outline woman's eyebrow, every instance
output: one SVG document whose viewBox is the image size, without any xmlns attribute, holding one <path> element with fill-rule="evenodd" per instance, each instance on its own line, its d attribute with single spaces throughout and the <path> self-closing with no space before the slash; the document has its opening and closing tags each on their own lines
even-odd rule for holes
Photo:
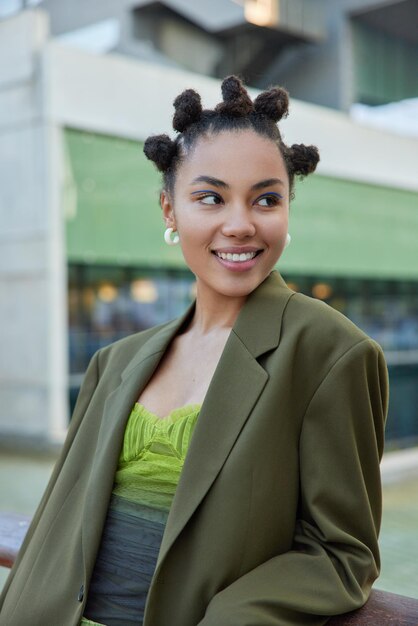
<svg viewBox="0 0 418 626">
<path fill-rule="evenodd" d="M 193 184 L 197 183 L 204 182 L 215 187 L 226 189 L 230 186 L 225 182 L 219 179 L 203 175 L 201 175 L 194 179 L 191 184 Z"/>
<path fill-rule="evenodd" d="M 277 184 L 284 186 L 284 182 L 281 179 L 277 178 L 271 178 L 269 179 L 263 180 L 259 182 L 258 182 L 251 187 L 252 190 L 256 190 L 263 189 L 267 187 L 273 186 Z"/>
<path fill-rule="evenodd" d="M 208 176 L 202 175 L 197 177 L 193 180 L 191 184 L 194 184 L 203 182 L 215 187 L 226 189 L 229 189 L 230 187 L 227 183 L 219 179 Z M 251 188 L 253 191 L 276 185 L 277 184 L 284 186 L 284 182 L 278 178 L 270 178 L 258 182 L 254 184 Z"/>
</svg>

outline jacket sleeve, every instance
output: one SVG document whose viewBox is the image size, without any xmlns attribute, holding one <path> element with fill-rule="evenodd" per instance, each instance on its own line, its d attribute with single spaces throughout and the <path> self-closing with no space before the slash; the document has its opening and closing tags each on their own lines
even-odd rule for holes
<svg viewBox="0 0 418 626">
<path fill-rule="evenodd" d="M 373 582 L 379 574 L 380 564 L 377 539 L 381 520 L 381 489 L 379 465 L 383 449 L 384 429 L 388 403 L 388 383 L 387 368 L 381 348 L 372 339 L 364 339 L 345 352 L 330 369 L 313 394 L 304 417 L 300 440 L 300 483 L 299 516 L 296 526 L 293 549 L 261 564 L 216 594 L 211 601 L 199 626 L 301 626 L 325 624 L 330 616 L 351 611 L 363 605 L 367 599 Z"/>
<path fill-rule="evenodd" d="M 81 422 L 89 405 L 97 385 L 99 378 L 99 351 L 94 354 L 87 369 L 77 400 L 66 438 L 58 459 L 55 465 L 45 491 L 34 515 L 18 555 L 0 596 L 0 611 L 3 604 L 4 598 L 17 570 L 28 545 L 32 537 L 55 485 L 73 442 Z"/>
</svg>

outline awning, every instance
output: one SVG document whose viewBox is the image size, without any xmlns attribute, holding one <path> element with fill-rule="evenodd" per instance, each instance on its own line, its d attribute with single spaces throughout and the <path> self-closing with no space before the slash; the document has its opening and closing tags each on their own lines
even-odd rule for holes
<svg viewBox="0 0 418 626">
<path fill-rule="evenodd" d="M 139 142 L 70 129 L 65 129 L 65 137 L 67 170 L 63 201 L 66 219 L 67 257 L 69 262 L 163 268 L 181 268 L 185 266 L 179 247 L 168 247 L 163 240 L 164 225 L 158 202 L 160 176 L 153 166 L 144 156 Z M 293 240 L 279 261 L 280 268 L 289 273 L 372 278 L 418 279 L 418 250 L 416 239 L 418 228 L 418 194 L 414 192 L 315 175 L 296 184 L 296 199 L 291 203 L 289 231 Z"/>
</svg>

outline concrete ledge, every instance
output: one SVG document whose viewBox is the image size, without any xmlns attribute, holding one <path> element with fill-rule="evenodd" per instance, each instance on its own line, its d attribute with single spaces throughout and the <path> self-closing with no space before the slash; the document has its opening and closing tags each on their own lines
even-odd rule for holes
<svg viewBox="0 0 418 626">
<path fill-rule="evenodd" d="M 389 452 L 384 454 L 381 465 L 382 480 L 384 485 L 398 482 L 409 478 L 418 477 L 418 447 L 401 450 Z"/>
</svg>

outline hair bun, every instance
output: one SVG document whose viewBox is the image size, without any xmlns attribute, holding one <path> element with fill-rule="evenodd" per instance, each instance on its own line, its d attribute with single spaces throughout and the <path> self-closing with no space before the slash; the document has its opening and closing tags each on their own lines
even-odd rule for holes
<svg viewBox="0 0 418 626">
<path fill-rule="evenodd" d="M 257 113 L 266 115 L 270 119 L 275 122 L 277 122 L 288 115 L 289 100 L 289 96 L 286 90 L 280 87 L 275 87 L 258 95 L 254 102 L 254 108 Z"/>
<path fill-rule="evenodd" d="M 301 144 L 293 144 L 289 150 L 289 159 L 292 171 L 294 174 L 304 176 L 314 172 L 320 159 L 319 153 L 317 147 L 312 145 L 308 146 Z"/>
<path fill-rule="evenodd" d="M 166 134 L 154 135 L 146 139 L 143 149 L 145 155 L 149 160 L 153 161 L 158 169 L 163 172 L 169 168 L 177 150 L 175 142 Z"/>
<path fill-rule="evenodd" d="M 173 105 L 175 108 L 175 113 L 173 117 L 173 128 L 179 132 L 183 132 L 188 127 L 199 120 L 202 114 L 201 96 L 192 89 L 187 89 L 175 98 Z"/>
<path fill-rule="evenodd" d="M 216 112 L 233 116 L 246 116 L 254 110 L 254 106 L 241 80 L 237 76 L 231 75 L 224 79 L 222 83 L 221 88 L 223 98 L 223 102 L 214 107 Z"/>
</svg>

